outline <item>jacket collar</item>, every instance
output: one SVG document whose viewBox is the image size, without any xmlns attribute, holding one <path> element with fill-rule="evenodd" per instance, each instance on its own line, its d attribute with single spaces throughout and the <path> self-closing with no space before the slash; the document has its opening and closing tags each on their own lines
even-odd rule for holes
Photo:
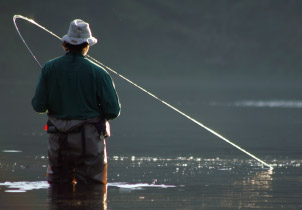
<svg viewBox="0 0 302 210">
<path fill-rule="evenodd" d="M 77 56 L 86 57 L 80 52 L 68 52 L 64 55 L 71 56 Z"/>
</svg>

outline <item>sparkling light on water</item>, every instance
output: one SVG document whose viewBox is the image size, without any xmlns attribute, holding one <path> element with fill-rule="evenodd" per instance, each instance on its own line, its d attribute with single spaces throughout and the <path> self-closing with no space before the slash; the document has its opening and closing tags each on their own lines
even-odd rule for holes
<svg viewBox="0 0 302 210">
<path fill-rule="evenodd" d="M 19 153 L 23 151 L 19 150 L 2 150 L 2 152 L 7 153 Z"/>
<path fill-rule="evenodd" d="M 28 191 L 33 190 L 41 189 L 45 189 L 49 188 L 50 185 L 46 181 L 28 182 L 24 181 L 22 182 L 8 182 L 0 183 L 0 186 L 4 186 L 8 188 L 5 192 L 14 193 L 19 193 Z M 175 185 L 155 184 L 156 180 L 155 182 L 150 184 L 146 183 L 136 183 L 132 184 L 124 182 L 116 182 L 108 183 L 109 188 L 110 187 L 116 187 L 122 189 L 133 190 L 137 190 L 147 188 L 167 188 L 176 187 Z"/>
</svg>

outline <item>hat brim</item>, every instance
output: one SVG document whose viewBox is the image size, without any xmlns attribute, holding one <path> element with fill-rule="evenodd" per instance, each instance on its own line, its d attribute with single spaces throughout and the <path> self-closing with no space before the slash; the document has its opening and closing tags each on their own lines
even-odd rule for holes
<svg viewBox="0 0 302 210">
<path fill-rule="evenodd" d="M 67 36 L 69 35 L 64 35 L 61 40 L 73 45 L 78 45 L 82 44 L 86 42 L 90 45 L 88 46 L 92 46 L 98 42 L 98 41 L 95 37 L 85 38 L 74 38 Z"/>
</svg>

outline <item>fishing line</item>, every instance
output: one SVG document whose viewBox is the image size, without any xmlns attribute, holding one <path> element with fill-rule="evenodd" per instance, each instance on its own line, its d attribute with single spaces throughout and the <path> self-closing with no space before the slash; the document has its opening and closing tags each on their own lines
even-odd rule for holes
<svg viewBox="0 0 302 210">
<path fill-rule="evenodd" d="M 94 58 L 88 55 L 86 55 L 87 58 L 98 64 L 107 70 L 115 74 L 121 78 L 125 80 L 142 91 L 154 98 L 180 114 L 211 133 L 223 140 L 229 144 L 243 152 L 251 157 L 261 163 L 265 166 L 269 167 L 270 170 L 273 170 L 273 167 L 269 164 L 260 159 L 247 151 L 226 138 L 215 131 L 196 120 L 178 109 L 166 102 L 137 84 L 115 71 Z M 20 18 L 29 22 L 37 26 L 60 40 L 62 38 L 58 36 L 33 20 L 23 16 L 19 15 L 14 15 L 13 17 L 13 21 L 16 29 L 21 39 L 30 53 L 38 64 L 41 69 L 43 67 L 42 66 L 37 59 L 27 44 L 20 32 L 16 23 L 16 19 Z"/>
</svg>

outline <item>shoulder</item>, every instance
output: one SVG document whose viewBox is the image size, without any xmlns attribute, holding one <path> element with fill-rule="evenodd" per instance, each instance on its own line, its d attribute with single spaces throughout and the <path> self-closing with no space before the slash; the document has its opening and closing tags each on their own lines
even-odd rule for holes
<svg viewBox="0 0 302 210">
<path fill-rule="evenodd" d="M 62 55 L 64 56 L 60 56 L 52 59 L 46 62 L 46 64 L 49 64 L 47 65 L 51 64 L 63 61 L 66 56 L 67 55 Z"/>
<path fill-rule="evenodd" d="M 110 76 L 108 72 L 100 65 L 96 63 L 90 59 L 86 57 L 85 60 L 85 61 L 89 66 L 90 64 L 91 69 L 99 76 Z"/>
<path fill-rule="evenodd" d="M 52 59 L 48 61 L 44 64 L 43 69 L 47 69 L 50 68 L 58 63 L 60 63 L 64 60 L 64 56 L 59 56 L 61 57 L 57 57 Z"/>
</svg>

